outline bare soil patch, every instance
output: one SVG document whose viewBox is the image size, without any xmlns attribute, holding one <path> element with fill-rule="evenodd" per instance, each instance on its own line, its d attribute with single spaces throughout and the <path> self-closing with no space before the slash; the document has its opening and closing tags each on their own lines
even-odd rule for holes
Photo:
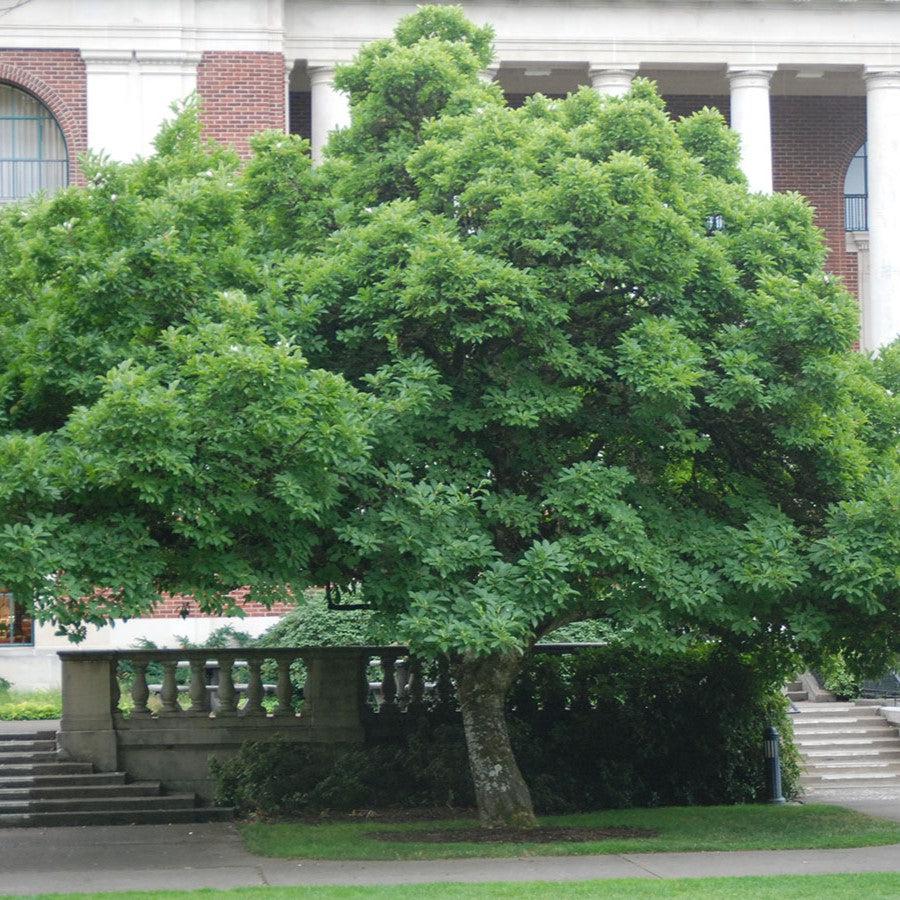
<svg viewBox="0 0 900 900">
<path fill-rule="evenodd" d="M 304 824 L 345 823 L 402 824 L 443 820 L 477 819 L 477 810 L 467 808 L 435 807 L 403 808 L 362 809 L 349 812 L 324 811 L 314 814 L 287 816 L 280 819 L 273 817 L 268 821 L 300 822 Z"/>
<path fill-rule="evenodd" d="M 383 842 L 402 843 L 504 843 L 523 844 L 567 842 L 574 843 L 595 842 L 614 839 L 652 838 L 659 835 L 658 830 L 628 826 L 616 827 L 544 826 L 535 828 L 508 828 L 484 829 L 479 827 L 444 829 L 432 831 L 428 830 L 371 832 L 365 837 Z"/>
</svg>

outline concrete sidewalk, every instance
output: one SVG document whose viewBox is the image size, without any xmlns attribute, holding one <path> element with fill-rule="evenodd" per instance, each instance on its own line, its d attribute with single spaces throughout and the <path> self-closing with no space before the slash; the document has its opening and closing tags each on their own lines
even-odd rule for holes
<svg viewBox="0 0 900 900">
<path fill-rule="evenodd" d="M 804 804 L 819 803 L 843 806 L 864 814 L 900 822 L 900 788 L 871 787 L 869 788 L 856 788 L 851 791 L 838 789 L 818 789 L 813 792 L 807 792 L 803 799 Z"/>
<path fill-rule="evenodd" d="M 351 885 L 543 880 L 564 881 L 625 877 L 660 878 L 703 876 L 900 872 L 900 845 L 856 849 L 633 854 L 592 856 L 416 861 L 346 861 L 274 860 L 251 855 L 244 847 L 236 828 L 230 824 L 133 826 L 0 830 L 0 892 L 23 895 L 47 892 L 186 889 L 339 884 Z"/>
</svg>

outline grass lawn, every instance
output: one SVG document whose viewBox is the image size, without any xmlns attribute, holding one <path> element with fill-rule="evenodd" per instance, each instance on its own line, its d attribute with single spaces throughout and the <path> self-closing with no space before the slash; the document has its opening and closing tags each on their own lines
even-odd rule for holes
<svg viewBox="0 0 900 900">
<path fill-rule="evenodd" d="M 670 851 L 830 848 L 845 848 L 900 843 L 900 824 L 829 805 L 781 806 L 749 805 L 735 806 L 614 810 L 595 813 L 541 818 L 542 823 L 560 825 L 601 826 L 633 826 L 658 830 L 658 836 L 645 838 L 617 838 L 591 842 L 564 842 L 523 844 L 501 843 L 443 843 L 389 842 L 372 839 L 372 832 L 431 830 L 472 826 L 472 821 L 420 822 L 412 824 L 358 823 L 253 823 L 240 826 L 248 850 L 263 856 L 336 860 L 349 859 L 383 860 L 476 857 L 509 857 L 539 855 L 600 854 Z"/>
<path fill-rule="evenodd" d="M 895 900 L 900 894 L 900 873 L 867 873 L 840 875 L 815 875 L 661 880 L 657 879 L 614 879 L 598 881 L 559 883 L 544 882 L 457 884 L 432 884 L 397 886 L 254 888 L 227 891 L 213 890 L 178 892 L 140 892 L 89 894 L 53 894 L 39 895 L 44 899 L 97 897 L 103 899 L 160 900 L 213 897 L 258 898 L 262 900 L 293 900 L 297 898 L 315 898 L 319 900 L 414 900 L 418 898 L 440 898 L 444 900 L 480 900 L 484 898 L 543 898 L 550 896 L 628 898 L 752 898 L 758 900 L 769 898 L 809 898 L 835 900 L 864 897 L 868 900 Z"/>
</svg>

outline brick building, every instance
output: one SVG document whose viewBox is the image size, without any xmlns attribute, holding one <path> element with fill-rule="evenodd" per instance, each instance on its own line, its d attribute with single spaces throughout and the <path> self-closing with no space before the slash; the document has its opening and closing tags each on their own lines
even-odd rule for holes
<svg viewBox="0 0 900 900">
<path fill-rule="evenodd" d="M 860 345 L 875 350 L 900 332 L 900 1 L 882 0 L 478 0 L 461 4 L 472 19 L 496 26 L 495 66 L 483 75 L 500 83 L 512 101 L 530 93 L 563 94 L 585 84 L 610 95 L 623 93 L 636 74 L 655 79 L 674 116 L 706 105 L 719 106 L 742 137 L 742 162 L 753 191 L 798 190 L 811 200 L 830 249 L 829 265 L 860 299 Z M 334 66 L 350 59 L 364 42 L 388 35 L 398 19 L 416 8 L 409 0 L 84 0 L 30 0 L 0 17 L 0 203 L 79 180 L 78 155 L 89 146 L 122 161 L 146 152 L 171 102 L 196 90 L 202 98 L 207 135 L 246 152 L 248 137 L 260 129 L 286 129 L 310 138 L 314 160 L 320 159 L 328 133 L 349 121 L 347 99 L 333 88 Z M 125 623 L 91 637 L 91 646 L 127 646 L 139 635 L 164 643 L 177 633 L 199 638 L 224 621 L 199 617 L 188 602 L 161 604 L 156 618 Z M 9 671 L 18 652 L 16 672 L 49 658 L 52 639 L 39 627 L 32 631 L 8 596 L 0 594 L 0 676 Z M 270 621 L 261 610 L 250 610 L 239 627 L 258 632 Z"/>
</svg>

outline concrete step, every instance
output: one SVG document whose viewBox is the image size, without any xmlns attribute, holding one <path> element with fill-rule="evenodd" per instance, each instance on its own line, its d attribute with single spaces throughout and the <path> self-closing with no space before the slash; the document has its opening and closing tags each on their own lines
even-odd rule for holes
<svg viewBox="0 0 900 900">
<path fill-rule="evenodd" d="M 18 753 L 8 752 L 0 753 L 0 766 L 4 766 L 16 764 L 27 764 L 56 762 L 61 761 L 56 751 L 51 751 L 37 751 Z"/>
<path fill-rule="evenodd" d="M 85 797 L 0 801 L 0 815 L 5 814 L 40 812 L 63 812 L 128 811 L 132 810 L 139 811 L 189 809 L 195 808 L 196 800 L 195 794 L 174 794 L 170 795 L 126 797 Z"/>
<path fill-rule="evenodd" d="M 794 702 L 800 702 L 808 700 L 808 692 L 804 690 L 789 690 L 785 692 L 789 699 Z"/>
<path fill-rule="evenodd" d="M 805 777 L 820 778 L 866 778 L 870 777 L 880 779 L 888 777 L 900 778 L 900 768 L 888 766 L 884 767 L 870 766 L 855 766 L 857 767 L 831 768 L 818 767 L 809 769 L 803 773 Z"/>
<path fill-rule="evenodd" d="M 45 763 L 11 764 L 0 763 L 0 778 L 33 775 L 54 775 L 89 774 L 93 768 L 91 763 L 71 762 L 49 762 Z"/>
<path fill-rule="evenodd" d="M 108 773 L 99 773 L 87 772 L 72 774 L 43 774 L 35 775 L 25 774 L 13 776 L 0 776 L 0 788 L 27 787 L 57 787 L 84 785 L 99 785 L 122 784 L 126 783 L 126 773 L 122 772 Z"/>
<path fill-rule="evenodd" d="M 825 747 L 801 753 L 802 758 L 810 763 L 821 761 L 849 759 L 857 758 L 861 760 L 879 759 L 888 760 L 897 760 L 900 755 L 900 748 L 873 747 L 869 748 Z"/>
<path fill-rule="evenodd" d="M 888 734 L 884 736 L 806 738 L 795 739 L 795 743 L 803 753 L 806 749 L 812 750 L 830 748 L 852 748 L 857 747 L 861 749 L 869 747 L 882 747 L 889 748 L 900 743 L 897 737 Z"/>
<path fill-rule="evenodd" d="M 889 746 L 892 742 L 900 745 L 899 741 L 888 732 L 873 732 L 875 733 L 829 735 L 825 734 L 795 736 L 795 743 L 799 748 L 829 745 L 841 745 L 849 747 L 855 746 L 863 747 L 870 743 L 874 746 Z M 858 741 L 854 744 L 843 743 L 847 741 Z"/>
<path fill-rule="evenodd" d="M 863 769 L 876 769 L 900 771 L 900 757 L 889 758 L 873 757 L 858 757 L 854 756 L 836 760 L 821 760 L 817 759 L 807 767 L 807 772 L 858 768 Z"/>
<path fill-rule="evenodd" d="M 21 753 L 41 751 L 54 751 L 57 749 L 55 740 L 50 739 L 44 740 L 8 740 L 4 738 L 0 742 L 0 759 L 6 752 Z"/>
<path fill-rule="evenodd" d="M 799 727 L 795 726 L 794 731 L 795 738 L 812 738 L 834 736 L 856 737 L 861 736 L 893 736 L 894 728 L 887 723 L 880 725 L 874 723 L 870 724 L 849 726 L 838 729 L 831 726 L 807 726 Z"/>
<path fill-rule="evenodd" d="M 230 820 L 233 816 L 233 809 L 210 807 L 194 807 L 188 808 L 145 810 L 100 810 L 92 812 L 62 812 L 0 813 L 0 827 L 41 827 L 64 826 L 197 823 Z"/>
<path fill-rule="evenodd" d="M 900 784 L 900 773 L 864 773 L 860 774 L 846 773 L 830 773 L 832 774 L 815 775 L 805 774 L 800 777 L 801 784 L 813 784 L 852 783 L 858 785 L 865 783 L 874 785 L 893 784 Z"/>
<path fill-rule="evenodd" d="M 14 731 L 5 731 L 0 728 L 0 741 L 5 742 L 16 742 L 23 741 L 25 742 L 50 740 L 55 741 L 57 736 L 55 731 L 51 730 L 25 731 L 18 732 Z"/>
<path fill-rule="evenodd" d="M 795 727 L 814 726 L 830 726 L 843 727 L 855 724 L 866 724 L 879 723 L 885 721 L 881 716 L 874 712 L 869 715 L 861 715 L 855 714 L 842 716 L 832 715 L 813 715 L 803 714 L 793 717 L 792 721 Z"/>
<path fill-rule="evenodd" d="M 74 785 L 48 786 L 0 787 L 0 802 L 9 800 L 38 799 L 95 798 L 102 797 L 140 797 L 157 796 L 161 794 L 160 782 L 135 782 L 133 783 L 81 783 Z"/>
</svg>

